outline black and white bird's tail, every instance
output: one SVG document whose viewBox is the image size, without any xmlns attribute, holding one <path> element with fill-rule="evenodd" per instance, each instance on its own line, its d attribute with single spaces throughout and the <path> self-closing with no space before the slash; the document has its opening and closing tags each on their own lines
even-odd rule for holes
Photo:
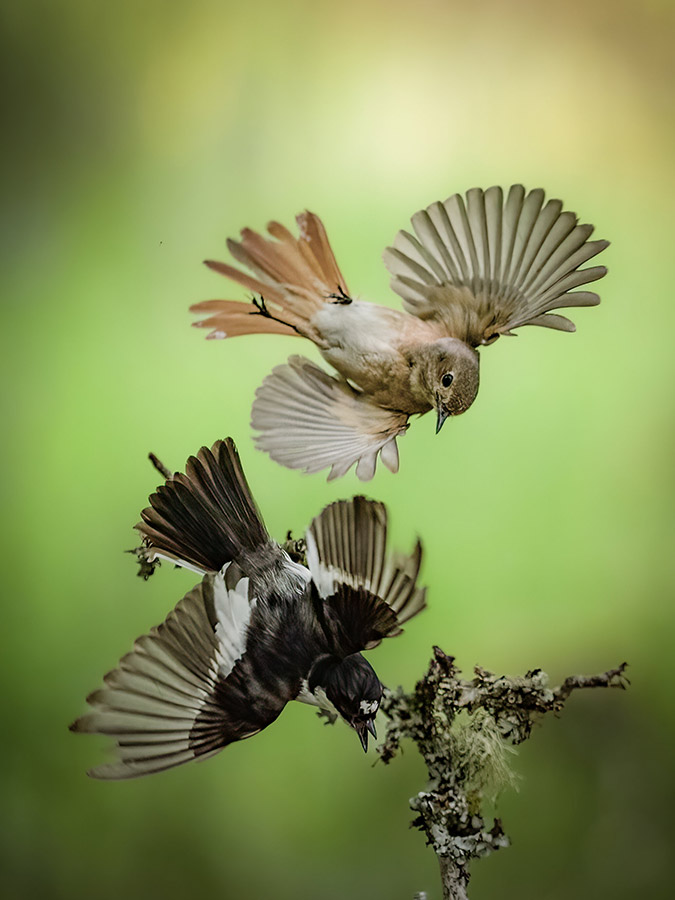
<svg viewBox="0 0 675 900">
<path fill-rule="evenodd" d="M 177 473 L 149 497 L 150 506 L 141 512 L 142 520 L 136 527 L 157 555 L 185 564 L 199 572 L 218 571 L 228 562 L 269 542 L 270 538 L 249 489 L 233 439 L 216 441 L 211 449 L 204 447 L 187 461 L 185 474 Z"/>
</svg>

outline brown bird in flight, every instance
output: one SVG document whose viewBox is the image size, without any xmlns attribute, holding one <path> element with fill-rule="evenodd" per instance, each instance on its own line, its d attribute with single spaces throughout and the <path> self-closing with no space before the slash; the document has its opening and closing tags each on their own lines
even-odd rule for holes
<svg viewBox="0 0 675 900">
<path fill-rule="evenodd" d="M 211 300 L 192 305 L 191 311 L 208 316 L 193 324 L 213 331 L 206 337 L 216 339 L 254 333 L 297 335 L 310 339 L 338 375 L 331 375 L 305 357 L 291 356 L 286 364 L 275 367 L 257 391 L 251 414 L 258 446 L 283 465 L 312 473 L 330 467 L 329 480 L 344 475 L 355 462 L 357 476 L 364 481 L 373 477 L 378 455 L 392 472 L 399 470 L 396 438 L 407 430 L 409 416 L 436 410 L 436 433 L 448 417 L 465 412 L 475 400 L 479 382 L 479 349 L 525 325 L 539 325 L 563 331 L 575 331 L 573 322 L 551 310 L 599 304 L 597 293 L 573 290 L 605 276 L 605 266 L 580 267 L 608 246 L 607 240 L 589 240 L 594 226 L 583 224 L 556 199 L 545 201 L 544 190 L 514 185 L 505 194 L 500 187 L 475 188 L 431 205 L 412 216 L 413 234 L 401 230 L 383 254 L 393 290 L 401 296 L 405 312 L 354 299 L 338 266 L 320 218 L 306 211 L 297 216 L 299 238 L 276 221 L 267 225 L 271 240 L 249 229 L 242 229 L 240 241 L 226 241 L 232 256 L 254 274 L 248 274 L 228 264 L 209 260 L 206 265 L 253 292 L 253 301 Z"/>
</svg>

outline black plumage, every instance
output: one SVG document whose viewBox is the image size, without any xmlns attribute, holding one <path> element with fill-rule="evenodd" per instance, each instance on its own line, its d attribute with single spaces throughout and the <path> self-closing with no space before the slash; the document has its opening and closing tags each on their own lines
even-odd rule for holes
<svg viewBox="0 0 675 900">
<path fill-rule="evenodd" d="M 232 441 L 218 441 L 211 450 L 203 448 L 197 456 L 188 458 L 185 474 L 177 473 L 148 498 L 151 505 L 142 512 L 142 521 L 137 527 L 150 542 L 159 549 L 209 570 L 218 571 L 224 563 L 237 557 L 246 550 L 254 550 L 270 540 L 252 497 Z"/>
<path fill-rule="evenodd" d="M 203 580 L 179 602 L 163 623 L 136 641 L 134 647 L 104 679 L 104 687 L 87 697 L 92 710 L 70 726 L 74 731 L 107 734 L 117 741 L 118 761 L 90 771 L 95 778 L 118 779 L 148 774 L 215 753 L 228 744 L 251 736 L 271 724 L 290 700 L 297 699 L 336 711 L 357 733 L 365 750 L 384 688 L 361 651 L 401 632 L 401 624 L 425 607 L 425 590 L 416 586 L 422 552 L 419 541 L 411 555 L 394 555 L 387 550 L 387 515 L 384 505 L 359 497 L 331 504 L 313 521 L 307 532 L 307 567 L 295 563 L 268 534 L 250 492 L 233 442 L 229 438 L 189 459 L 185 473 L 173 476 L 151 496 L 138 527 L 152 552 L 203 573 Z"/>
</svg>

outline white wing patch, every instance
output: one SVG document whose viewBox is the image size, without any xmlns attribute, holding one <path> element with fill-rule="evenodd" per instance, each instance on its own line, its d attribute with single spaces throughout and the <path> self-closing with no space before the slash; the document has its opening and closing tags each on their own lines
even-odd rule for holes
<svg viewBox="0 0 675 900">
<path fill-rule="evenodd" d="M 228 590 L 225 584 L 224 574 L 229 564 L 214 578 L 214 607 L 217 618 L 215 631 L 218 642 L 217 671 L 224 678 L 230 674 L 236 663 L 244 654 L 246 647 L 247 631 L 251 616 L 252 610 L 256 603 L 255 599 L 249 601 L 249 578 L 242 578 L 233 589 Z"/>
<path fill-rule="evenodd" d="M 350 582 L 354 580 L 350 573 L 346 573 L 336 567 L 325 564 L 321 558 L 314 534 L 310 527 L 305 535 L 307 564 L 312 576 L 313 581 L 316 586 L 321 598 L 325 599 L 335 593 L 335 583 L 344 580 Z M 369 588 L 368 584 L 363 587 Z"/>
</svg>

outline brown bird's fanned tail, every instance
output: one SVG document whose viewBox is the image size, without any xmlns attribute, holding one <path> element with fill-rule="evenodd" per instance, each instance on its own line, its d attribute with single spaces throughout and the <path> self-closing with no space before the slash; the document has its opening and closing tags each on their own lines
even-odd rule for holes
<svg viewBox="0 0 675 900">
<path fill-rule="evenodd" d="M 149 497 L 150 506 L 142 511 L 142 520 L 136 527 L 155 550 L 179 561 L 184 561 L 205 571 L 219 571 L 226 562 L 269 541 L 269 537 L 246 481 L 234 442 L 230 438 L 215 443 L 211 449 L 202 447 L 197 456 L 188 458 L 185 474 L 177 473 Z"/>
<path fill-rule="evenodd" d="M 411 219 L 415 235 L 400 230 L 392 246 L 384 250 L 384 262 L 392 276 L 391 286 L 403 299 L 407 311 L 423 319 L 437 321 L 444 332 L 475 346 L 492 343 L 497 337 L 523 325 L 538 325 L 564 331 L 575 331 L 572 321 L 551 311 L 559 308 L 597 305 L 601 301 L 596 293 L 574 290 L 606 275 L 605 266 L 580 267 L 608 246 L 605 240 L 589 241 L 594 226 L 579 223 L 576 214 L 562 209 L 562 201 L 550 200 L 544 205 L 544 190 L 538 189 L 527 193 L 522 185 L 511 186 L 505 199 L 502 188 L 470 189 L 463 198 L 459 193 L 417 212 Z"/>
<path fill-rule="evenodd" d="M 358 479 L 368 480 L 374 476 L 378 456 L 392 472 L 398 471 L 398 453 L 396 438 L 407 430 L 406 414 L 376 406 L 344 380 L 333 377 L 305 358 L 293 355 L 285 365 L 277 366 L 258 389 L 252 410 L 252 427 L 260 433 L 256 436 L 256 444 L 280 464 L 313 473 L 330 467 L 329 480 L 343 476 L 355 463 Z"/>
<path fill-rule="evenodd" d="M 422 552 L 419 540 L 411 554 L 395 554 L 387 546 L 387 511 L 383 504 L 359 496 L 330 504 L 313 520 L 306 534 L 308 567 L 322 597 L 336 609 L 342 628 L 353 633 L 357 649 L 370 649 L 383 638 L 401 634 L 401 626 L 425 607 L 425 589 L 417 586 Z"/>
<path fill-rule="evenodd" d="M 316 337 L 310 324 L 312 317 L 331 294 L 348 293 L 346 283 L 339 269 L 322 223 L 316 215 L 306 211 L 296 217 L 300 232 L 297 238 L 279 222 L 270 222 L 267 227 L 271 240 L 250 229 L 242 229 L 240 241 L 228 240 L 228 248 L 235 259 L 252 271 L 252 276 L 226 263 L 207 260 L 206 265 L 262 298 L 264 302 L 256 304 L 227 300 L 211 300 L 193 305 L 190 311 L 208 316 L 194 323 L 196 327 L 213 329 L 207 337 L 216 339 L 251 333 L 301 334 L 312 339 Z"/>
<path fill-rule="evenodd" d="M 293 336 L 299 334 L 291 326 L 262 315 L 253 304 L 227 300 L 209 300 L 193 305 L 190 310 L 199 314 L 208 313 L 207 318 L 192 323 L 196 327 L 213 329 L 205 336 L 210 340 L 215 340 L 249 334 L 267 333 Z"/>
</svg>

